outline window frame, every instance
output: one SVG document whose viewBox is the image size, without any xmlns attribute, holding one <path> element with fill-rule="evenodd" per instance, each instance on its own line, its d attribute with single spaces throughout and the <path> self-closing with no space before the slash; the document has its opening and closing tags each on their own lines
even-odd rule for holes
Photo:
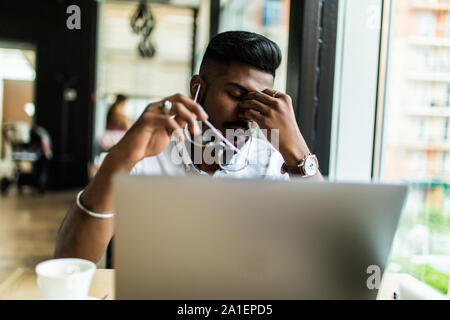
<svg viewBox="0 0 450 320">
<path fill-rule="evenodd" d="M 324 176 L 329 176 L 330 158 L 330 151 L 332 131 L 333 95 L 335 84 L 334 77 L 335 73 L 338 15 L 340 0 L 300 0 L 291 2 L 290 11 L 288 54 L 287 94 L 291 96 L 295 113 L 299 127 L 311 152 L 318 156 L 321 171 Z"/>
<path fill-rule="evenodd" d="M 370 182 L 375 178 L 379 178 L 380 172 L 384 110 L 384 101 L 388 90 L 385 86 L 388 53 L 391 0 L 361 0 L 357 1 L 341 0 L 339 4 L 339 15 L 338 22 L 335 85 L 333 101 L 333 112 L 330 154 L 330 170 L 329 179 L 333 181 L 364 182 Z M 366 16 L 353 12 L 365 12 Z M 356 113 L 358 121 L 354 121 Z"/>
</svg>

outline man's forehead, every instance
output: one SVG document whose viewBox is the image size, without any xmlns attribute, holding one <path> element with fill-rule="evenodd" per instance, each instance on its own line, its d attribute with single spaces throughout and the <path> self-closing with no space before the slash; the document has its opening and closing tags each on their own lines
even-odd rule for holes
<svg viewBox="0 0 450 320">
<path fill-rule="evenodd" d="M 245 91 L 244 89 L 247 89 L 247 91 L 261 91 L 273 87 L 273 76 L 270 74 L 247 64 L 236 62 L 232 62 L 228 67 L 227 72 L 220 77 L 220 81 L 222 85 L 229 85 L 237 87 Z"/>
</svg>

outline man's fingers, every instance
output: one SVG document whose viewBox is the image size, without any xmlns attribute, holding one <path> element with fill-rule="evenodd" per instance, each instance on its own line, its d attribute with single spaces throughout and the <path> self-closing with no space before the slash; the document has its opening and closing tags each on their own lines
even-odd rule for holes
<svg viewBox="0 0 450 320">
<path fill-rule="evenodd" d="M 166 131 L 168 132 L 169 136 L 175 135 L 178 141 L 182 141 L 184 140 L 184 136 L 182 132 L 182 129 L 174 118 L 167 116 L 166 116 L 164 120 Z"/>
<path fill-rule="evenodd" d="M 238 114 L 239 117 L 243 119 L 247 119 L 252 120 L 258 123 L 259 124 L 263 122 L 265 118 L 261 113 L 253 109 L 247 109 L 240 111 Z"/>
<path fill-rule="evenodd" d="M 182 94 L 176 94 L 161 101 L 150 104 L 143 113 L 139 122 L 143 122 L 153 128 L 160 127 L 164 127 L 170 135 L 174 132 L 179 141 L 184 140 L 184 136 L 182 133 L 182 129 L 187 123 L 191 133 L 195 135 L 201 134 L 200 126 L 196 120 L 198 119 L 203 121 L 208 119 L 208 115 L 200 105 Z M 161 107 L 164 101 L 170 101 L 172 104 L 169 115 L 165 114 L 163 109 Z"/>
<path fill-rule="evenodd" d="M 287 101 L 291 100 L 290 96 L 286 94 L 276 90 L 270 89 L 266 89 L 262 91 L 264 93 L 275 99 L 280 99 L 286 101 Z"/>
<path fill-rule="evenodd" d="M 184 141 L 184 136 L 182 132 L 182 126 L 171 116 L 160 114 L 147 114 L 140 119 L 146 127 L 147 125 L 152 131 L 158 128 L 164 128 L 170 137 L 174 133 L 178 141 Z"/>
<path fill-rule="evenodd" d="M 253 109 L 261 113 L 261 114 L 268 115 L 270 111 L 270 107 L 269 107 L 261 102 L 256 100 L 244 100 L 238 105 L 243 109 Z"/>
<path fill-rule="evenodd" d="M 283 93 L 276 90 L 270 89 L 266 89 L 261 92 L 250 92 L 246 94 L 243 98 L 244 102 L 246 100 L 255 100 L 259 101 L 264 104 L 276 109 L 280 107 L 284 103 L 279 103 L 282 101 L 291 105 L 292 101 L 289 95 Z"/>
<path fill-rule="evenodd" d="M 175 118 L 175 120 L 181 128 L 184 128 L 186 125 L 187 124 L 186 121 L 180 118 L 175 117 L 174 120 Z"/>
<path fill-rule="evenodd" d="M 208 115 L 200 105 L 192 100 L 181 94 L 176 94 L 161 101 L 153 103 L 147 106 L 143 114 L 149 113 L 158 114 L 164 114 L 163 110 L 160 109 L 164 101 L 168 101 L 172 102 L 172 108 L 170 114 L 174 115 L 177 114 L 176 112 L 180 110 L 179 104 L 183 105 L 187 110 L 193 114 L 199 119 L 203 121 L 208 119 Z M 194 126 L 189 119 L 185 117 L 186 113 L 182 111 L 179 112 L 184 113 L 176 120 L 184 119 L 189 124 L 191 131 L 194 130 Z"/>
<path fill-rule="evenodd" d="M 256 100 L 266 105 L 271 106 L 275 106 L 277 103 L 277 99 L 266 93 L 258 92 L 249 92 L 243 97 L 243 101 L 248 100 Z"/>
<path fill-rule="evenodd" d="M 208 116 L 204 109 L 197 103 L 192 100 L 181 94 L 177 94 L 167 99 L 168 100 L 174 102 L 179 102 L 183 104 L 186 108 L 196 115 L 199 119 L 203 120 L 207 120 Z"/>
<path fill-rule="evenodd" d="M 170 114 L 171 113 L 172 115 L 176 115 L 175 119 L 180 125 L 181 127 L 183 122 L 188 124 L 191 133 L 196 134 L 196 135 L 201 134 L 201 131 L 197 123 L 195 118 L 195 114 L 186 108 L 182 103 L 178 102 L 177 102 L 173 104 Z"/>
</svg>

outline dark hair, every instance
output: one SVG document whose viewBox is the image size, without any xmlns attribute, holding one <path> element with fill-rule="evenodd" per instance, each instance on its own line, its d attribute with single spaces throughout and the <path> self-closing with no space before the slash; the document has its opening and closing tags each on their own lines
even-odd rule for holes
<svg viewBox="0 0 450 320">
<path fill-rule="evenodd" d="M 129 98 L 123 94 L 118 94 L 116 97 L 116 99 L 114 103 L 114 105 L 115 105 L 122 102 L 127 100 Z"/>
<path fill-rule="evenodd" d="M 228 31 L 217 35 L 211 40 L 204 55 L 200 69 L 201 74 L 204 70 L 205 62 L 209 60 L 214 60 L 223 63 L 239 62 L 251 65 L 263 71 L 272 74 L 275 78 L 275 72 L 281 63 L 282 55 L 279 46 L 274 42 L 262 35 L 250 32 L 240 31 Z"/>
<path fill-rule="evenodd" d="M 107 123 L 109 123 L 112 121 L 112 117 L 114 113 L 115 113 L 118 106 L 119 105 L 127 100 L 128 98 L 126 95 L 122 94 L 118 94 L 115 101 L 109 108 L 107 115 Z"/>
</svg>

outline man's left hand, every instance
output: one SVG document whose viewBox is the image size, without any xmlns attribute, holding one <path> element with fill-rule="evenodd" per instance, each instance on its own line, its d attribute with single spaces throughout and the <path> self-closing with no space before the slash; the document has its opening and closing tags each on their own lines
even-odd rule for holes
<svg viewBox="0 0 450 320">
<path fill-rule="evenodd" d="M 271 142 L 270 133 L 271 129 L 279 129 L 279 150 L 288 166 L 294 166 L 306 155 L 310 153 L 306 143 L 298 127 L 295 116 L 290 96 L 271 89 L 267 89 L 261 92 L 250 92 L 245 95 L 239 105 L 240 109 L 238 116 L 243 119 L 248 119 L 256 122 L 261 129 L 266 129 L 267 133 L 267 139 Z"/>
</svg>

